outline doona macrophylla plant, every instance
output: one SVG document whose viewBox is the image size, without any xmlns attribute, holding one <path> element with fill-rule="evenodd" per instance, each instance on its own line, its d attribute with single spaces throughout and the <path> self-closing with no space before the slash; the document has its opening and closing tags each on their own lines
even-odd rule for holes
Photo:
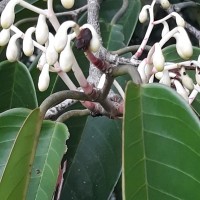
<svg viewBox="0 0 200 200">
<path fill-rule="evenodd" d="M 40 131 L 45 133 L 54 132 L 52 142 L 60 138 L 62 130 L 58 126 L 65 126 L 61 121 L 71 125 L 71 117 L 91 115 L 93 117 L 106 116 L 99 119 L 95 124 L 87 123 L 97 119 L 89 117 L 86 123 L 79 125 L 79 118 L 76 125 L 81 126 L 81 135 L 71 133 L 69 145 L 74 145 L 67 161 L 61 164 L 65 167 L 59 171 L 57 186 L 57 196 L 53 199 L 62 199 L 60 196 L 63 183 L 67 185 L 69 200 L 75 198 L 73 188 L 81 189 L 81 193 L 87 194 L 84 185 L 92 192 L 98 190 L 98 194 L 102 194 L 101 190 L 111 180 L 108 190 L 113 190 L 120 176 L 121 171 L 121 164 L 130 165 L 124 162 L 126 157 L 136 156 L 135 163 L 136 167 L 152 161 L 148 158 L 149 154 L 145 149 L 151 142 L 145 140 L 146 135 L 154 135 L 153 144 L 156 137 L 173 142 L 178 144 L 178 148 L 184 144 L 187 150 L 198 155 L 197 142 L 194 149 L 184 141 L 178 142 L 177 138 L 182 136 L 183 126 L 189 122 L 180 116 L 186 109 L 192 118 L 190 106 L 197 97 L 200 91 L 200 56 L 196 60 L 197 52 L 193 46 L 188 30 L 200 41 L 200 32 L 188 25 L 180 10 L 190 5 L 194 6 L 190 1 L 174 4 L 168 0 L 152 0 L 149 5 L 140 6 L 143 1 L 135 0 L 87 0 L 87 5 L 74 9 L 85 1 L 79 0 L 62 0 L 58 1 L 44 0 L 41 7 L 41 1 L 10 0 L 5 7 L 1 14 L 0 46 L 5 48 L 5 56 L 8 61 L 8 68 L 22 66 L 27 76 L 35 96 L 35 104 L 30 108 L 31 112 L 24 124 L 32 117 L 34 122 L 29 124 L 29 131 L 33 128 L 38 129 L 41 124 Z M 41 169 L 33 169 L 31 160 L 28 164 L 28 176 L 31 176 L 30 168 L 36 171 L 36 176 L 43 176 L 49 183 L 58 167 L 48 174 L 54 174 L 48 177 Z M 120 157 L 115 157 L 120 152 L 111 150 L 113 144 L 117 150 L 135 147 L 141 149 L 130 156 L 124 151 L 122 162 Z M 144 27 L 144 39 L 141 35 L 139 40 L 135 40 L 133 32 L 137 23 Z M 21 14 L 17 9 L 22 7 L 32 13 L 34 18 L 17 20 Z M 126 122 L 128 122 L 128 129 L 134 123 L 134 134 L 130 136 L 130 143 L 121 145 L 126 139 Z M 177 60 L 170 59 L 166 54 L 168 43 L 173 44 L 173 50 Z M 136 197 L 144 188 L 146 193 L 147 179 L 151 176 L 147 174 L 143 185 L 138 187 L 132 197 Z M 112 12 L 101 12 L 101 5 L 106 5 L 115 2 Z M 28 71 L 25 66 L 17 62 L 26 60 L 28 56 L 33 62 Z M 111 199 L 111 195 L 104 198 L 98 197 L 95 192 L 90 196 L 85 198 L 81 195 L 81 199 Z M 35 129 L 34 150 L 39 149 L 37 145 L 40 132 Z M 106 152 L 111 151 L 117 166 L 108 164 L 111 159 Z M 130 78 L 135 84 L 129 83 L 125 94 L 125 85 Z M 79 165 L 77 160 L 87 155 L 87 158 Z M 105 176 L 99 176 L 97 168 L 100 167 Z M 124 121 L 122 135 L 120 125 L 122 117 Z M 72 188 L 68 186 L 68 179 L 73 180 Z M 47 149 L 49 153 L 52 149 L 57 156 L 57 148 Z M 110 176 L 112 170 L 117 172 L 114 178 Z M 154 32 L 156 25 L 159 30 L 155 38 Z M 24 81 L 21 88 L 28 92 Z M 176 138 L 171 140 L 172 132 L 176 133 Z M 66 137 L 58 143 L 66 144 Z M 14 76 L 13 83 L 17 80 L 22 77 Z M 18 85 L 11 88 L 14 94 Z M 101 183 L 106 181 L 106 184 L 96 184 L 95 179 Z M 149 88 L 154 88 L 150 95 L 148 95 Z M 87 177 L 78 179 L 85 172 Z M 45 167 L 51 167 L 46 159 Z M 79 166 L 86 163 L 84 170 Z M 167 97 L 169 96 L 178 101 L 175 102 Z M 160 148 L 160 141 L 154 146 Z M 171 169 L 171 164 L 163 165 Z M 4 192 L 0 184 L 0 194 Z M 102 138 L 104 145 L 98 143 Z M 35 152 L 33 152 L 30 159 L 34 158 Z M 109 15 L 113 19 L 104 19 Z M 111 128 L 107 131 L 107 122 Z M 138 161 L 137 155 L 143 155 Z M 73 156 L 72 165 L 69 157 Z M 65 127 L 63 131 L 65 135 L 67 131 Z M 16 70 L 16 75 L 22 72 Z M 59 154 L 65 154 L 66 149 Z M 91 171 L 89 165 L 94 165 Z M 94 143 L 95 149 L 90 148 Z M 163 15 L 156 15 L 161 11 Z M 130 45 L 136 41 L 137 45 Z M 103 125 L 98 122 L 104 120 Z M 63 181 L 63 174 L 67 180 Z M 167 128 L 162 126 L 168 123 Z M 56 161 L 60 164 L 61 158 Z M 159 193 L 165 190 L 158 189 Z M 66 90 L 60 92 L 65 86 Z M 115 136 L 119 130 L 118 138 Z M 119 46 L 124 48 L 114 49 Z M 42 151 L 47 147 L 42 146 Z M 156 132 L 150 128 L 156 128 Z M 154 153 L 161 151 L 156 149 Z M 81 179 L 81 185 L 77 184 Z M 162 195 L 168 195 L 168 191 Z M 179 116 L 176 112 L 181 111 Z M 105 129 L 106 135 L 102 134 Z M 15 99 L 12 95 L 11 101 Z M 2 125 L 0 119 L 0 130 Z M 143 171 L 148 168 L 144 166 Z M 118 5 L 119 10 L 115 11 Z M 18 120 L 15 114 L 14 119 Z M 49 124 L 54 128 L 50 129 Z M 66 168 L 70 169 L 65 173 Z M 87 13 L 87 23 L 85 18 Z M 36 86 L 39 91 L 35 91 Z M 168 109 L 168 105 L 173 107 Z M 188 125 L 188 129 L 193 126 Z M 53 162 L 57 159 L 53 157 Z M 188 175 L 184 172 L 180 174 Z M 70 175 L 75 172 L 75 176 Z M 136 5 L 135 9 L 131 10 Z"/>
<path fill-rule="evenodd" d="M 92 112 L 104 114 L 111 117 L 122 117 L 124 92 L 120 85 L 116 82 L 115 77 L 125 73 L 129 73 L 135 83 L 139 84 L 144 83 L 146 84 L 154 82 L 156 77 L 160 84 L 164 84 L 175 89 L 180 94 L 191 103 L 199 92 L 199 69 L 200 65 L 199 61 L 189 60 L 193 54 L 192 44 L 185 29 L 185 21 L 179 13 L 173 11 L 163 18 L 156 20 L 154 18 L 154 8 L 156 3 L 163 9 L 167 11 L 172 6 L 168 0 L 153 0 L 150 5 L 144 5 L 139 15 L 139 21 L 142 23 L 149 21 L 149 24 L 144 39 L 132 58 L 125 62 L 123 57 L 115 56 L 115 61 L 113 61 L 113 57 L 102 45 L 102 39 L 96 25 L 88 23 L 81 25 L 72 20 L 68 20 L 60 24 L 53 10 L 53 0 L 47 0 L 47 10 L 40 9 L 22 0 L 11 0 L 6 6 L 1 15 L 1 23 L 2 29 L 0 33 L 0 46 L 8 44 L 6 53 L 7 59 L 11 62 L 19 60 L 22 52 L 27 56 L 31 56 L 36 48 L 40 49 L 43 53 L 38 62 L 38 68 L 41 72 L 38 82 L 38 87 L 41 92 L 47 90 L 50 82 L 50 78 L 49 73 L 57 73 L 61 78 L 70 90 L 82 91 L 89 98 L 89 102 L 82 102 L 83 105 Z M 105 73 L 106 79 L 96 78 L 101 81 L 100 89 L 97 83 L 89 82 L 83 73 L 81 68 L 73 52 L 72 45 L 75 44 L 76 48 L 82 51 L 89 61 L 90 65 L 94 65 L 101 75 Z M 37 22 L 34 27 L 30 27 L 23 33 L 19 28 L 14 25 L 15 17 L 15 8 L 17 4 L 38 14 Z M 171 38 L 176 38 L 176 50 L 180 57 L 186 61 L 178 63 L 169 63 L 166 61 L 162 51 L 163 47 Z M 161 33 L 161 39 L 154 44 L 150 49 L 146 58 L 140 59 L 153 29 L 158 24 L 163 24 L 163 29 Z M 113 103 L 110 96 L 113 92 L 109 92 L 113 83 L 117 88 L 121 101 Z M 71 9 L 74 4 L 74 0 L 61 0 L 62 6 L 67 9 Z M 187 73 L 187 69 L 192 69 L 196 72 L 196 83 L 191 79 Z M 75 85 L 67 74 L 72 70 L 79 85 Z M 170 30 L 167 19 L 174 18 L 176 26 Z M 22 51 L 16 42 L 21 38 L 23 42 Z M 52 34 L 49 30 L 49 23 L 55 28 L 55 34 Z M 134 69 L 122 65 L 128 63 L 138 67 Z M 99 57 L 99 52 L 103 53 L 105 57 Z M 180 92 L 180 84 L 185 93 Z"/>
</svg>

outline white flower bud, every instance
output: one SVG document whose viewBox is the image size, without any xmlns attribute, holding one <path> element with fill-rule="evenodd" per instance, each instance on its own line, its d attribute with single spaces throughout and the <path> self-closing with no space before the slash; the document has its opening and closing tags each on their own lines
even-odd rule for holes
<svg viewBox="0 0 200 200">
<path fill-rule="evenodd" d="M 192 56 L 193 52 L 193 48 L 190 40 L 184 28 L 180 27 L 178 27 L 179 31 L 179 33 L 177 33 L 173 36 L 176 38 L 176 46 L 177 52 L 181 58 L 185 59 L 186 60 L 190 58 Z"/>
<path fill-rule="evenodd" d="M 23 44 L 23 51 L 26 56 L 30 56 L 33 55 L 34 49 L 33 41 L 32 37 L 32 33 L 36 30 L 35 29 L 34 27 L 29 27 L 31 28 L 28 28 L 24 35 Z"/>
<path fill-rule="evenodd" d="M 10 27 L 14 22 L 15 17 L 15 13 L 14 9 L 17 3 L 19 3 L 19 0 L 11 0 L 13 1 L 9 1 L 6 6 L 2 12 L 1 17 L 1 24 L 2 28 L 6 29 L 10 28 Z"/>
<path fill-rule="evenodd" d="M 163 9 L 168 9 L 170 6 L 170 4 L 168 0 L 160 0 L 160 3 Z"/>
<path fill-rule="evenodd" d="M 155 72 L 155 76 L 158 80 L 162 80 L 161 79 L 163 75 L 163 72 L 157 72 L 156 74 Z"/>
<path fill-rule="evenodd" d="M 59 60 L 60 68 L 63 70 L 61 71 L 68 72 L 71 70 L 74 63 L 74 55 L 71 48 L 70 44 L 71 38 L 68 41 L 68 42 L 66 46 L 62 52 L 61 52 Z"/>
<path fill-rule="evenodd" d="M 152 75 L 152 73 L 153 65 L 151 64 L 146 64 L 145 67 L 145 72 L 147 79 Z"/>
<path fill-rule="evenodd" d="M 18 34 L 16 34 L 12 36 L 9 42 L 7 47 L 6 54 L 7 59 L 11 62 L 13 62 L 17 60 L 19 56 L 19 51 L 18 47 L 16 43 L 16 40 L 22 36 Z"/>
<path fill-rule="evenodd" d="M 179 93 L 188 103 L 189 100 L 187 92 L 178 80 L 174 80 L 174 84 L 176 88 L 177 93 Z"/>
<path fill-rule="evenodd" d="M 68 9 L 72 8 L 74 4 L 74 0 L 61 0 L 61 2 L 64 8 Z"/>
<path fill-rule="evenodd" d="M 200 86 L 200 68 L 196 67 L 196 69 L 195 78 L 198 85 Z"/>
<path fill-rule="evenodd" d="M 55 36 L 54 45 L 55 48 L 58 53 L 60 53 L 65 47 L 67 43 L 68 38 L 67 33 L 68 29 L 70 28 L 74 28 L 76 34 L 79 34 L 80 33 L 78 25 L 73 21 L 67 21 L 62 24 L 61 25 L 58 30 Z"/>
<path fill-rule="evenodd" d="M 2 31 L 0 33 L 0 46 L 4 46 L 9 42 L 10 38 L 10 29 L 2 29 Z"/>
<path fill-rule="evenodd" d="M 38 82 L 38 89 L 42 92 L 46 90 L 47 90 L 47 89 L 49 85 L 50 80 L 49 71 L 49 65 L 47 64 L 45 64 L 40 74 Z"/>
<path fill-rule="evenodd" d="M 165 21 L 161 24 L 163 24 L 163 29 L 161 34 L 162 38 L 169 32 L 169 26 L 167 22 Z"/>
<path fill-rule="evenodd" d="M 40 44 L 42 45 L 46 43 L 48 39 L 49 34 L 49 30 L 46 22 L 46 18 L 45 15 L 40 14 L 38 18 L 38 21 L 36 27 L 35 33 L 36 41 Z"/>
<path fill-rule="evenodd" d="M 145 7 L 144 5 L 141 11 L 140 10 L 139 19 L 140 23 L 144 23 L 148 18 L 148 14 L 147 10 L 149 7 L 149 5 L 145 5 Z"/>
<path fill-rule="evenodd" d="M 153 64 L 157 71 L 163 71 L 164 67 L 165 60 L 160 46 L 159 43 L 155 43 L 155 49 L 152 60 L 153 62 Z"/>
<path fill-rule="evenodd" d="M 40 71 L 42 70 L 43 66 L 47 63 L 46 60 L 46 54 L 43 52 L 38 62 L 37 67 Z"/>
<path fill-rule="evenodd" d="M 169 76 L 169 72 L 166 70 L 164 70 L 163 73 L 162 77 L 159 82 L 160 83 L 166 85 L 170 87 L 171 85 L 171 80 Z"/>
<path fill-rule="evenodd" d="M 146 59 L 142 60 L 142 61 L 139 65 L 137 69 L 139 73 L 143 83 L 146 83 L 147 82 L 147 78 L 145 72 Z"/>
<path fill-rule="evenodd" d="M 176 18 L 176 23 L 178 26 L 185 27 L 185 21 L 177 12 L 175 16 Z"/>
<path fill-rule="evenodd" d="M 100 46 L 99 36 L 98 35 L 96 31 L 92 25 L 88 24 L 84 24 L 84 25 L 80 27 L 80 29 L 84 29 L 86 28 L 90 29 L 90 30 L 92 34 L 92 38 L 90 42 L 89 49 L 89 50 L 93 52 L 97 52 L 99 50 Z"/>
<path fill-rule="evenodd" d="M 185 69 L 183 66 L 180 70 L 181 78 L 183 86 L 189 90 L 193 90 L 194 89 L 194 85 L 193 81 L 188 75 L 188 73 L 187 75 Z"/>
<path fill-rule="evenodd" d="M 54 37 L 52 33 L 49 33 L 49 44 L 46 50 L 46 60 L 49 65 L 54 65 L 58 59 L 58 54 L 56 50 L 55 51 L 54 42 Z"/>
</svg>

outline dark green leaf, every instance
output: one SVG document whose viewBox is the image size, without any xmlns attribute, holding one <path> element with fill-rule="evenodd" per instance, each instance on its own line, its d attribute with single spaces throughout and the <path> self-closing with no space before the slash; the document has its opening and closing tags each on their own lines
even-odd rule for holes
<svg viewBox="0 0 200 200">
<path fill-rule="evenodd" d="M 93 118 L 89 117 L 87 121 L 79 142 L 75 152 L 73 160 L 71 160 L 71 166 L 68 170 L 65 179 L 65 184 L 64 184 L 61 196 L 61 200 L 68 199 L 75 199 L 79 200 L 83 199 L 92 200 L 96 199 L 97 200 L 108 199 L 119 177 L 121 170 L 121 134 L 120 127 L 118 121 L 108 119 L 104 117 L 100 118 Z M 71 133 L 72 135 L 77 133 Z"/>
<path fill-rule="evenodd" d="M 19 62 L 9 63 L 11 62 L 5 61 L 0 63 L 0 112 L 5 111 L 5 110 L 17 107 L 23 107 L 32 109 L 36 107 L 37 107 L 37 100 L 34 87 L 33 82 L 29 73 L 25 65 Z"/>
<path fill-rule="evenodd" d="M 31 168 L 33 161 L 35 150 L 37 143 L 38 136 L 40 131 L 42 121 L 40 117 L 40 110 L 36 109 L 28 114 L 30 112 L 25 109 L 19 108 L 21 109 L 16 108 L 5 112 L 0 115 L 0 149 L 1 160 L 0 162 L 1 170 L 0 177 L 1 175 L 0 184 L 0 195 L 1 199 L 16 199 L 16 197 L 19 199 L 24 199 L 27 189 L 30 177 Z"/>
<path fill-rule="evenodd" d="M 118 24 L 114 25 L 109 24 L 102 21 L 101 22 L 101 30 L 103 41 L 103 45 L 107 50 L 112 51 L 119 49 L 125 46 L 124 43 L 123 26 Z"/>
<path fill-rule="evenodd" d="M 123 27 L 124 36 L 125 38 L 124 42 L 127 46 L 129 43 L 131 38 L 134 31 L 136 27 L 137 21 L 138 23 L 138 18 L 141 8 L 141 1 L 139 0 L 134 0 L 132 1 L 128 1 L 129 3 L 127 8 L 125 12 L 118 22 L 117 23 L 121 24 Z"/>
<path fill-rule="evenodd" d="M 128 1 L 128 7 L 125 12 L 117 22 L 117 24 L 120 24 L 123 28 L 123 33 L 125 37 L 123 42 L 124 42 L 126 46 L 129 42 L 133 33 L 138 20 L 138 16 L 140 11 L 141 6 L 141 2 L 139 0 L 136 0 L 132 1 Z M 121 7 L 123 2 L 122 0 L 118 1 L 114 0 L 107 0 L 101 4 L 100 14 L 100 18 L 104 20 L 105 22 L 110 23 L 115 14 L 116 14 Z"/>
<path fill-rule="evenodd" d="M 150 199 L 155 200 L 168 199 L 200 199 L 199 186 L 200 188 L 200 175 L 199 171 L 200 165 L 200 124 L 198 119 L 189 106 L 174 90 L 159 84 L 154 84 L 139 86 L 129 83 L 126 93 L 125 114 L 124 120 L 123 145 L 123 179 L 124 199 L 131 200 L 141 200 Z"/>
</svg>

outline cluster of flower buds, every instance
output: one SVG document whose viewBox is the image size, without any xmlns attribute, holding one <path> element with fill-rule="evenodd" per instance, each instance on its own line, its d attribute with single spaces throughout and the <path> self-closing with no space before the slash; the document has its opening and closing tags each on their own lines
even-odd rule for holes
<svg viewBox="0 0 200 200">
<path fill-rule="evenodd" d="M 153 82 L 154 76 L 160 81 L 158 82 L 171 87 L 175 87 L 176 91 L 187 101 L 189 101 L 189 96 L 195 88 L 195 84 L 192 79 L 188 75 L 186 70 L 184 66 L 188 66 L 194 65 L 194 70 L 196 70 L 195 78 L 196 80 L 196 84 L 200 86 L 200 57 L 198 61 L 190 62 L 189 63 L 186 61 L 181 64 L 167 63 L 164 56 L 162 51 L 162 47 L 170 38 L 174 37 L 176 40 L 176 49 L 179 56 L 184 60 L 189 60 L 193 54 L 193 48 L 191 42 L 185 29 L 184 30 L 185 25 L 185 21 L 177 12 L 173 12 L 167 16 L 160 20 L 154 21 L 153 11 L 153 7 L 155 3 L 159 3 L 163 9 L 167 9 L 171 6 L 168 0 L 158 0 L 160 1 L 155 1 L 150 5 L 145 5 L 142 9 L 139 15 L 139 21 L 142 23 L 146 22 L 150 16 L 150 29 L 153 28 L 154 25 L 162 23 L 163 25 L 163 29 L 161 35 L 161 40 L 153 45 L 148 54 L 147 58 L 143 59 L 141 63 L 140 63 L 138 67 L 138 71 L 144 84 L 147 83 Z M 169 26 L 166 20 L 170 18 L 170 17 L 174 17 L 176 22 L 177 26 L 170 31 Z M 145 40 L 149 39 L 145 36 Z M 148 32 L 152 30 L 148 30 L 146 31 Z M 147 14 L 149 10 L 149 15 Z"/>
<path fill-rule="evenodd" d="M 34 52 L 35 47 L 39 48 L 43 51 L 42 55 L 39 60 L 37 67 L 41 70 L 38 83 L 38 87 L 40 91 L 44 91 L 48 88 L 50 80 L 49 71 L 54 72 L 69 72 L 73 67 L 74 63 L 77 63 L 71 47 L 71 41 L 77 37 L 80 37 L 82 30 L 86 29 L 91 32 L 91 38 L 88 45 L 88 49 L 92 52 L 98 51 L 100 44 L 99 40 L 98 35 L 93 27 L 89 24 L 85 24 L 79 27 L 77 23 L 73 21 L 67 21 L 62 23 L 54 35 L 50 32 L 47 23 L 47 16 L 43 13 L 39 14 L 37 22 L 36 27 L 29 27 L 24 34 L 20 31 L 16 31 L 11 37 L 11 31 L 12 27 L 15 27 L 15 30 L 19 30 L 13 25 L 15 17 L 14 7 L 18 4 L 23 5 L 23 0 L 11 0 L 6 6 L 2 13 L 1 18 L 1 23 L 2 29 L 0 33 L 0 46 L 4 46 L 8 44 L 6 52 L 6 56 L 9 61 L 13 62 L 18 60 L 21 54 L 19 44 L 18 46 L 17 41 L 19 38 L 23 38 L 22 52 L 27 56 L 32 56 Z M 74 0 L 61 0 L 62 6 L 68 9 L 74 5 Z M 68 29 L 73 29 L 72 33 L 68 34 Z M 34 35 L 36 41 L 34 41 Z"/>
</svg>

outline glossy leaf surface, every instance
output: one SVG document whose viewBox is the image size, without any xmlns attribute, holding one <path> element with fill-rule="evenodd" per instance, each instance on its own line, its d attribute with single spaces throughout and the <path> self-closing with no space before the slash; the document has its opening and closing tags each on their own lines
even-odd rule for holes
<svg viewBox="0 0 200 200">
<path fill-rule="evenodd" d="M 123 26 L 118 24 L 114 25 L 109 24 L 102 21 L 100 24 L 101 24 L 102 33 L 103 41 L 103 46 L 110 51 L 118 50 L 119 49 L 125 46 L 124 41 Z"/>
<path fill-rule="evenodd" d="M 47 121 L 42 122 L 39 113 L 39 109 L 32 111 L 20 108 L 16 108 L 5 112 L 0 115 L 0 173 L 1 180 L 0 185 L 0 194 L 2 199 L 15 199 L 16 195 L 20 199 L 26 198 L 30 200 L 33 199 L 51 199 L 56 186 L 60 163 L 64 153 L 66 152 L 66 140 L 69 136 L 68 129 L 64 124 L 55 122 Z"/>
<path fill-rule="evenodd" d="M 34 85 L 31 77 L 25 65 L 19 62 L 15 62 L 11 63 L 7 61 L 5 61 L 0 63 L 0 112 L 2 112 L 9 109 L 17 107 L 23 107 L 32 109 L 36 107 L 37 107 L 37 99 L 36 97 Z"/>
<path fill-rule="evenodd" d="M 40 113 L 39 109 L 36 109 L 31 112 L 26 109 L 20 109 L 16 108 L 5 112 L 0 115 L 0 156 L 1 154 L 0 164 L 1 168 L 0 173 L 1 178 L 0 181 L 0 193 L 1 199 L 15 199 L 16 197 L 19 199 L 23 199 L 27 191 L 27 187 L 29 182 L 31 169 L 35 152 L 36 145 L 42 122 L 40 118 Z"/>
<path fill-rule="evenodd" d="M 200 124 L 198 119 L 189 106 L 184 101 L 184 100 L 171 89 L 162 85 L 154 84 L 139 86 L 129 83 L 126 93 L 126 99 L 124 123 L 123 142 L 123 189 L 124 199 L 131 200 L 150 199 L 154 200 L 161 199 L 192 199 L 196 200 L 200 198 L 199 188 L 200 186 L 200 175 L 199 171 L 200 163 Z"/>
<path fill-rule="evenodd" d="M 71 165 L 67 172 L 61 196 L 61 200 L 68 199 L 82 200 L 84 199 L 91 200 L 95 199 L 97 200 L 108 199 L 119 177 L 121 170 L 121 129 L 118 121 L 110 120 L 104 117 L 100 118 L 93 118 L 89 117 L 87 121 L 83 131 L 76 149 L 77 150 L 73 149 L 74 155 L 73 159 L 70 159 Z M 75 132 L 70 134 L 76 134 Z"/>
</svg>

